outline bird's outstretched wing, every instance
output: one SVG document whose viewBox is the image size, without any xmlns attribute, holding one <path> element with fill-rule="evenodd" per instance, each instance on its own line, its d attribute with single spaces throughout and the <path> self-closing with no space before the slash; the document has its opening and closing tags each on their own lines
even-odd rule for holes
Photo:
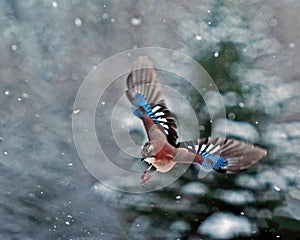
<svg viewBox="0 0 300 240">
<path fill-rule="evenodd" d="M 178 137 L 176 129 L 177 128 L 173 116 L 166 106 L 158 79 L 152 63 L 148 57 L 139 57 L 137 61 L 134 62 L 132 70 L 127 77 L 127 89 L 126 94 L 129 100 L 133 106 L 133 111 L 136 116 L 142 119 L 149 139 L 149 120 L 147 123 L 143 116 L 145 116 L 151 120 L 156 125 L 166 137 L 168 141 L 171 145 L 176 146 L 176 144 Z M 154 140 L 153 138 L 148 140 Z"/>
<path fill-rule="evenodd" d="M 265 149 L 234 139 L 230 139 L 215 137 L 210 137 L 206 138 L 200 138 L 196 140 L 192 141 L 188 141 L 179 143 L 179 147 L 185 148 L 192 152 L 199 154 L 202 157 L 204 166 L 205 167 L 213 169 L 219 172 L 225 172 L 232 173 L 237 172 L 241 170 L 246 169 L 264 157 L 268 153 Z"/>
</svg>

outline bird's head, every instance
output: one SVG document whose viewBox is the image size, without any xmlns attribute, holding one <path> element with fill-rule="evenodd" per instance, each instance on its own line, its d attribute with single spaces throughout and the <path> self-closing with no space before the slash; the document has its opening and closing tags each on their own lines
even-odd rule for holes
<svg viewBox="0 0 300 240">
<path fill-rule="evenodd" d="M 151 142 L 146 142 L 142 147 L 141 151 L 142 159 L 143 161 L 146 158 L 154 157 L 154 147 Z"/>
</svg>

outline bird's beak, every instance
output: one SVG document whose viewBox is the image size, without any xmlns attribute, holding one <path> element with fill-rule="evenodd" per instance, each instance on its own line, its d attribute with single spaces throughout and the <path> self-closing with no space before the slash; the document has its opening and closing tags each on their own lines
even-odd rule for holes
<svg viewBox="0 0 300 240">
<path fill-rule="evenodd" d="M 145 159 L 145 157 L 143 157 L 142 156 L 141 161 L 144 161 Z"/>
</svg>

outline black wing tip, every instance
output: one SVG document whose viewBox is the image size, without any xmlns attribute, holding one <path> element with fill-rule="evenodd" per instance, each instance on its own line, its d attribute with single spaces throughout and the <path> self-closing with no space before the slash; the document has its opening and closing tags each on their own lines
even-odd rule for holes
<svg viewBox="0 0 300 240">
<path fill-rule="evenodd" d="M 232 174 L 237 173 L 243 171 L 245 171 L 253 165 L 259 162 L 265 157 L 267 156 L 267 150 L 261 147 L 251 144 L 243 142 L 244 144 L 245 151 L 244 155 L 236 156 L 231 158 L 231 157 L 227 158 L 228 164 L 229 165 L 222 169 L 224 171 L 218 171 Z M 234 159 L 238 158 L 238 160 Z"/>
<path fill-rule="evenodd" d="M 153 66 L 153 63 L 148 56 L 142 55 L 143 56 L 139 56 L 136 61 L 134 61 L 132 70 L 136 70 L 143 69 L 151 68 L 152 70 Z"/>
<path fill-rule="evenodd" d="M 213 136 L 209 136 L 208 138 L 207 136 L 206 145 L 208 142 L 212 142 L 212 143 L 220 141 L 221 143 L 222 141 L 224 145 L 227 144 L 231 143 L 236 143 L 240 145 L 240 146 L 244 146 L 246 147 L 255 149 L 255 151 L 259 152 L 262 158 L 266 156 L 267 156 L 267 151 L 264 147 L 254 144 L 250 142 L 245 141 L 241 139 L 237 139 L 230 137 L 229 138 L 223 137 Z"/>
<path fill-rule="evenodd" d="M 129 100 L 131 101 L 134 97 L 136 93 L 140 93 L 147 100 L 148 104 L 153 103 L 157 104 L 158 103 L 164 103 L 163 97 L 161 91 L 160 85 L 158 80 L 151 60 L 146 56 L 139 56 L 133 63 L 131 70 L 128 74 L 126 78 L 127 92 L 127 98 L 129 95 Z"/>
</svg>

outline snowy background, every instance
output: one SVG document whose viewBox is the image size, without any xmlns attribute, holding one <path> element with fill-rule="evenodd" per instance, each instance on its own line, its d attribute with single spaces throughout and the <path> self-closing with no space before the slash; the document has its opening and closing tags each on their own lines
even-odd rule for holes
<svg viewBox="0 0 300 240">
<path fill-rule="evenodd" d="M 21 1 L 1 0 L 0 5 L 0 93 L 1 112 L 0 127 L 0 239 L 228 239 L 233 238 L 242 239 L 299 239 L 300 235 L 300 109 L 300 72 L 299 68 L 300 44 L 299 18 L 300 2 L 296 0 L 277 1 L 235 1 L 199 0 L 183 1 L 175 0 L 125 1 L 121 0 L 105 1 L 100 0 L 40 1 L 35 0 Z M 91 176 L 78 157 L 72 135 L 73 104 L 79 87 L 92 68 L 114 54 L 130 49 L 149 46 L 167 48 L 180 51 L 200 62 L 214 79 L 222 95 L 226 109 L 227 119 L 221 119 L 213 123 L 212 131 L 218 133 L 224 131 L 220 126 L 227 121 L 227 134 L 262 145 L 268 149 L 268 157 L 247 171 L 236 175 L 211 174 L 204 179 L 197 178 L 197 169 L 190 168 L 178 181 L 161 191 L 141 194 L 132 194 L 110 190 Z M 210 134 L 210 123 L 205 114 L 205 107 L 192 98 L 190 99 L 203 125 L 200 129 L 202 135 Z M 207 97 L 214 99 L 214 92 L 207 92 Z"/>
</svg>

